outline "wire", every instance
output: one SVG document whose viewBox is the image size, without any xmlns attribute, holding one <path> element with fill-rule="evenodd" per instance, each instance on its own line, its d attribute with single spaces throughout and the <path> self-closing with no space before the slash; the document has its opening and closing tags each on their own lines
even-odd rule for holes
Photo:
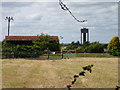
<svg viewBox="0 0 120 90">
<path fill-rule="evenodd" d="M 67 6 L 60 0 L 59 0 L 59 4 L 61 7 L 61 9 L 66 10 L 70 13 L 75 20 L 80 23 L 80 22 L 84 23 L 82 22 L 87 22 L 87 20 L 83 20 L 81 21 L 76 18 Z"/>
</svg>

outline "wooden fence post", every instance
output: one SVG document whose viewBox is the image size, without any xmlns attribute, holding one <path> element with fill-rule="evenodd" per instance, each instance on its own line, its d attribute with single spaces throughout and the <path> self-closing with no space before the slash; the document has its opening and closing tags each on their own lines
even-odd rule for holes
<svg viewBox="0 0 120 90">
<path fill-rule="evenodd" d="M 63 58 L 63 50 L 62 52 L 62 60 Z"/>
<path fill-rule="evenodd" d="M 49 49 L 48 52 L 48 58 L 46 59 L 49 59 Z"/>
</svg>

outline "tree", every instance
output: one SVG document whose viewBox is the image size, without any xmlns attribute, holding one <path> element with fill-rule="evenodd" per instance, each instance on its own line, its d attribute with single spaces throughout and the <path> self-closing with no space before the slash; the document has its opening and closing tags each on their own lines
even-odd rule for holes
<svg viewBox="0 0 120 90">
<path fill-rule="evenodd" d="M 35 41 L 33 41 L 33 48 L 39 50 L 43 51 L 48 49 L 52 51 L 59 51 L 60 49 L 59 40 L 53 41 L 50 42 L 51 37 L 47 34 L 41 33 L 43 34 L 39 35 L 39 39 Z"/>
<path fill-rule="evenodd" d="M 119 37 L 117 36 L 113 37 L 112 39 L 109 43 L 107 47 L 107 50 L 113 49 L 117 47 L 119 47 L 120 43 L 119 41 Z"/>
<path fill-rule="evenodd" d="M 13 49 L 14 45 L 10 43 L 9 43 L 5 40 L 3 40 L 2 43 L 2 51 L 13 51 Z"/>
<path fill-rule="evenodd" d="M 77 49 L 80 45 L 79 41 L 76 42 L 72 41 L 70 45 L 67 46 L 66 50 L 73 50 Z"/>
<path fill-rule="evenodd" d="M 116 36 L 112 38 L 107 47 L 107 52 L 111 55 L 116 56 L 120 56 L 120 45 L 119 38 L 120 37 Z"/>
<path fill-rule="evenodd" d="M 86 42 L 84 42 L 82 46 L 82 47 L 86 47 L 90 45 L 90 42 L 88 41 Z"/>
<path fill-rule="evenodd" d="M 60 51 L 60 47 L 59 40 L 58 40 L 51 42 L 49 45 L 49 50 L 54 51 Z"/>
<path fill-rule="evenodd" d="M 86 52 L 97 53 L 103 53 L 104 51 L 103 46 L 98 42 L 93 42 L 93 43 L 89 45 L 86 49 Z"/>
<path fill-rule="evenodd" d="M 2 41 L 0 41 L 0 51 L 2 51 Z"/>
<path fill-rule="evenodd" d="M 76 50 L 80 52 L 94 53 L 103 53 L 104 52 L 103 47 L 99 42 L 94 42 L 90 44 L 89 42 L 85 42 L 81 47 Z"/>
<path fill-rule="evenodd" d="M 42 34 L 37 36 L 39 36 L 39 39 L 35 41 L 33 41 L 33 48 L 36 49 L 44 51 L 44 50 L 49 48 L 50 42 L 49 43 L 50 37 L 50 36 L 46 34 L 40 33 Z"/>
</svg>

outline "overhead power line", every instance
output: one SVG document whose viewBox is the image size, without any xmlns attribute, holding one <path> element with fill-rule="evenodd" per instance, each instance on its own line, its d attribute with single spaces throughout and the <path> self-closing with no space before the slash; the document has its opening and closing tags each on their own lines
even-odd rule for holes
<svg viewBox="0 0 120 90">
<path fill-rule="evenodd" d="M 67 10 L 76 21 L 80 23 L 81 21 L 81 23 L 86 22 L 88 21 L 86 20 L 82 20 L 82 21 L 76 18 L 67 6 L 60 0 L 59 0 L 59 4 L 61 7 L 61 9 L 66 10 Z"/>
</svg>

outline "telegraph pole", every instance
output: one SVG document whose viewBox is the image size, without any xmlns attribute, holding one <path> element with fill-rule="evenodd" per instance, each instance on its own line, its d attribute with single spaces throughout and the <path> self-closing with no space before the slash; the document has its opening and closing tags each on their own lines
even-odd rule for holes
<svg viewBox="0 0 120 90">
<path fill-rule="evenodd" d="M 8 35 L 9 37 L 10 25 L 10 21 L 13 20 L 13 17 L 6 17 L 5 20 L 8 20 Z"/>
</svg>

